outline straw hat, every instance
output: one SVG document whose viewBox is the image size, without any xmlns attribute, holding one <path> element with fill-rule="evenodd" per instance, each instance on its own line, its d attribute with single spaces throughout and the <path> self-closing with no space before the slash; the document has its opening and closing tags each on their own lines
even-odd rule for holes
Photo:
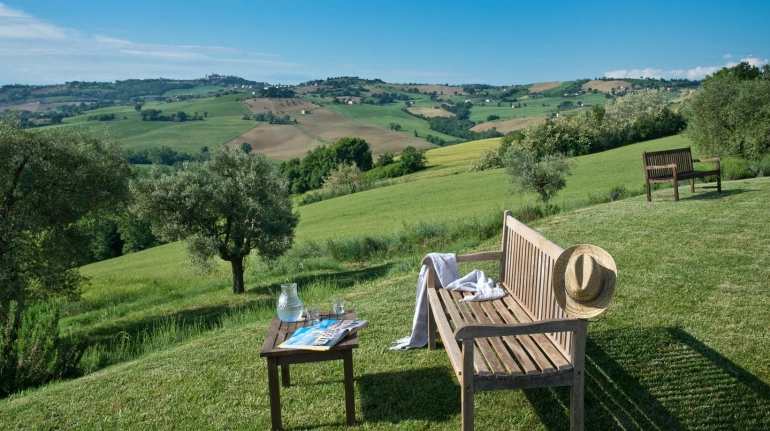
<svg viewBox="0 0 770 431">
<path fill-rule="evenodd" d="M 579 318 L 589 318 L 601 314 L 608 306 L 614 294 L 616 285 L 616 267 L 613 257 L 601 248 L 593 245 L 575 245 L 567 249 L 558 257 L 554 265 L 553 289 L 557 302 L 569 315 Z"/>
</svg>

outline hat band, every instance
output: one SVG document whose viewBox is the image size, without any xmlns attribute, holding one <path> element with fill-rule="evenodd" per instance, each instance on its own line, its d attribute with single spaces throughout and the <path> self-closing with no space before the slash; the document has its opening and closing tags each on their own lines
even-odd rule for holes
<svg viewBox="0 0 770 431">
<path fill-rule="evenodd" d="M 566 288 L 566 282 L 565 285 L 565 292 L 569 298 L 578 303 L 583 304 L 589 303 L 597 299 L 601 294 L 604 289 L 605 285 L 605 281 L 603 278 L 600 288 L 594 296 L 589 299 L 585 300 L 581 300 L 573 296 L 568 288 Z"/>
</svg>

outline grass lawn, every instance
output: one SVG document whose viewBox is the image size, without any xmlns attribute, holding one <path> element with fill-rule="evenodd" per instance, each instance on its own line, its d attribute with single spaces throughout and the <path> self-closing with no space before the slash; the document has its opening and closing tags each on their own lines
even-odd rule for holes
<svg viewBox="0 0 770 431">
<path fill-rule="evenodd" d="M 361 332 L 361 347 L 354 352 L 357 420 L 361 430 L 459 429 L 460 425 L 460 389 L 443 350 L 388 351 L 391 342 L 408 334 L 412 319 L 415 286 L 421 256 L 428 251 L 472 252 L 499 248 L 499 233 L 490 239 L 464 238 L 437 246 L 429 241 L 411 251 L 354 262 L 289 254 L 271 269 L 256 260 L 248 272 L 244 296 L 231 295 L 228 265 L 219 265 L 211 275 L 200 275 L 187 267 L 180 242 L 83 267 L 82 272 L 93 279 L 80 302 L 66 304 L 62 321 L 63 333 L 90 333 L 95 346 L 124 345 L 125 358 L 78 379 L 56 383 L 0 400 L 0 429 L 268 429 L 270 425 L 266 364 L 258 355 L 274 307 L 278 284 L 288 279 L 299 283 L 301 299 L 330 307 L 329 298 L 340 291 L 370 326 Z M 682 199 L 646 201 L 643 195 L 607 204 L 585 207 L 586 196 L 620 185 L 640 188 L 643 184 L 641 151 L 689 145 L 683 137 L 670 137 L 580 158 L 557 204 L 576 209 L 532 224 L 562 248 L 583 242 L 599 245 L 612 254 L 618 266 L 618 289 L 608 312 L 589 323 L 585 413 L 587 430 L 770 429 L 770 339 L 765 327 L 770 317 L 770 292 L 765 288 L 770 275 L 770 213 L 765 209 L 770 196 L 770 178 L 723 182 L 723 192 L 680 189 Z M 501 217 L 503 209 L 534 202 L 533 196 L 509 196 L 503 170 L 468 173 L 461 160 L 497 143 L 484 141 L 433 150 L 427 156 L 441 166 L 417 174 L 411 182 L 303 206 L 295 250 L 312 240 L 323 246 L 327 238 L 418 229 L 419 222 L 451 222 L 462 219 Z M 283 422 L 287 429 L 346 430 L 341 362 L 293 365 L 292 387 L 282 390 Z M 569 392 L 568 388 L 481 393 L 476 396 L 476 429 L 549 430 L 569 428 Z M 94 364 L 103 352 L 91 351 L 86 359 Z"/>
<path fill-rule="evenodd" d="M 609 311 L 589 324 L 586 387 L 586 429 L 739 429 L 762 430 L 770 426 L 770 364 L 765 360 L 770 343 L 764 326 L 770 316 L 770 293 L 764 287 L 770 274 L 770 256 L 766 249 L 770 236 L 770 214 L 763 208 L 770 197 L 770 178 L 725 182 L 723 193 L 701 192 L 692 195 L 683 187 L 683 200 L 646 202 L 644 196 L 587 208 L 537 223 L 534 227 L 562 246 L 588 242 L 604 247 L 615 257 L 619 275 L 617 292 Z M 246 322 L 232 322 L 176 346 L 71 381 L 54 384 L 0 401 L 1 429 L 29 428 L 214 429 L 268 429 L 269 423 L 266 366 L 257 356 L 270 312 Z M 443 351 L 388 352 L 390 342 L 409 333 L 418 260 L 417 255 L 387 261 L 362 263 L 339 272 L 339 288 L 371 326 L 361 333 L 361 346 L 355 353 L 357 419 L 361 428 L 374 430 L 459 429 L 460 390 Z M 345 429 L 341 363 L 294 365 L 291 387 L 282 391 L 284 427 L 291 428 Z M 476 396 L 477 429 L 565 430 L 568 426 L 568 388 L 482 393 Z M 252 285 L 244 298 L 264 295 L 269 285 Z M 498 238 L 473 246 L 472 250 L 497 248 Z M 202 304 L 188 309 L 202 309 L 224 316 L 227 311 Z M 343 282 L 350 273 L 356 273 L 356 283 Z M 299 292 L 304 299 L 314 296 L 309 289 Z"/>
</svg>

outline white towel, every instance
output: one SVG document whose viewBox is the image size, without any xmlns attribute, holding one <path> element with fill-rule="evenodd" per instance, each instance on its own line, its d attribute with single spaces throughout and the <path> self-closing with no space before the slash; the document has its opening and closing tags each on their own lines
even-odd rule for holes
<svg viewBox="0 0 770 431">
<path fill-rule="evenodd" d="M 479 301 L 497 299 L 505 296 L 505 291 L 501 287 L 479 270 L 475 270 L 460 279 L 455 254 L 441 253 L 429 253 L 441 287 L 465 292 L 475 292 L 475 294 L 463 297 L 463 301 Z M 428 265 L 423 265 L 419 274 L 416 293 L 416 302 L 411 335 L 393 342 L 397 344 L 389 349 L 393 350 L 402 350 L 425 347 L 428 342 L 428 330 L 427 326 L 428 318 L 427 279 Z"/>
</svg>

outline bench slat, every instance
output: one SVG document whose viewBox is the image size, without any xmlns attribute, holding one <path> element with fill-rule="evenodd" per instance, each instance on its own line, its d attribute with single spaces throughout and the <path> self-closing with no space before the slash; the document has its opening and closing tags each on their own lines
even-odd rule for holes
<svg viewBox="0 0 770 431">
<path fill-rule="evenodd" d="M 458 343 L 454 341 L 453 334 L 454 331 L 445 315 L 444 318 L 437 318 L 435 321 L 442 341 L 445 340 L 453 340 L 443 342 L 445 351 L 446 350 L 455 373 L 460 377 L 462 368 L 462 354 Z M 429 287 L 427 291 L 431 312 L 436 313 L 440 310 L 444 313 L 446 313 L 444 305 L 440 297 L 438 291 L 444 289 L 437 289 Z M 451 320 L 455 321 L 454 316 Z"/>
<path fill-rule="evenodd" d="M 504 362 L 508 367 L 511 377 L 516 377 L 528 374 L 538 374 L 539 370 L 531 360 L 522 346 L 514 336 L 505 336 L 501 338 L 507 348 L 501 351 L 509 351 L 513 354 L 504 356 Z M 501 303 L 494 306 L 495 312 L 492 312 L 493 305 L 488 302 L 482 302 L 482 308 L 485 308 L 493 323 L 502 324 L 506 323 L 499 314 L 501 307 Z M 499 301 L 495 301 L 497 304 Z"/>
<path fill-rule="evenodd" d="M 439 287 L 437 291 L 442 300 L 442 306 L 445 311 L 449 313 L 456 327 L 458 324 L 467 323 L 460 313 L 454 299 L 452 297 L 450 291 Z M 452 335 L 448 338 L 442 338 L 445 344 L 450 344 L 456 346 L 457 356 L 455 358 L 457 365 L 456 370 L 457 374 L 462 372 L 462 353 L 460 348 L 460 344 L 454 341 L 454 336 L 452 331 Z M 478 351 L 474 348 L 474 365 L 475 369 L 482 373 L 489 373 Z M 454 331 L 455 327 L 451 329 Z"/>
<path fill-rule="evenodd" d="M 508 352 L 500 337 L 492 337 L 484 339 L 488 341 L 492 348 L 491 356 L 495 359 L 491 360 L 485 354 L 485 358 L 495 372 L 494 377 L 504 377 L 509 375 L 518 371 L 518 367 L 513 359 Z M 491 315 L 495 314 L 495 310 L 488 310 L 484 308 L 477 302 L 469 302 L 468 305 L 475 314 L 477 323 L 492 323 Z M 494 362 L 496 366 L 492 365 Z"/>
<path fill-rule="evenodd" d="M 502 368 L 493 355 L 488 339 L 481 338 L 474 341 L 474 367 L 478 376 L 486 376 L 502 370 Z M 463 317 L 462 323 L 476 323 L 473 315 L 468 307 L 467 303 L 460 303 L 459 301 L 462 297 L 462 293 L 455 291 L 449 291 L 443 288 L 442 291 L 446 292 L 450 295 L 452 299 L 448 305 L 452 305 L 457 307 Z M 484 360 L 491 361 L 491 371 Z M 456 325 L 460 321 L 455 321 Z"/>
<path fill-rule="evenodd" d="M 547 374 L 556 372 L 557 368 L 541 350 L 531 336 L 516 336 L 517 339 L 537 367 L 541 373 Z M 514 300 L 511 296 L 506 296 L 503 300 L 507 307 L 501 314 L 505 322 L 509 324 L 532 321 L 527 315 L 525 311 L 518 302 Z"/>
<path fill-rule="evenodd" d="M 543 334 L 535 334 L 531 336 L 535 341 L 543 350 L 544 357 L 542 362 L 538 361 L 538 365 L 547 363 L 552 364 L 559 370 L 564 370 L 571 369 L 572 365 L 567 357 L 565 357 L 562 353 L 553 343 L 554 342 Z M 528 316 L 515 298 L 507 296 L 504 300 L 514 314 L 518 322 L 530 322 L 535 321 Z M 514 321 L 509 321 L 506 323 L 518 323 Z"/>
</svg>

